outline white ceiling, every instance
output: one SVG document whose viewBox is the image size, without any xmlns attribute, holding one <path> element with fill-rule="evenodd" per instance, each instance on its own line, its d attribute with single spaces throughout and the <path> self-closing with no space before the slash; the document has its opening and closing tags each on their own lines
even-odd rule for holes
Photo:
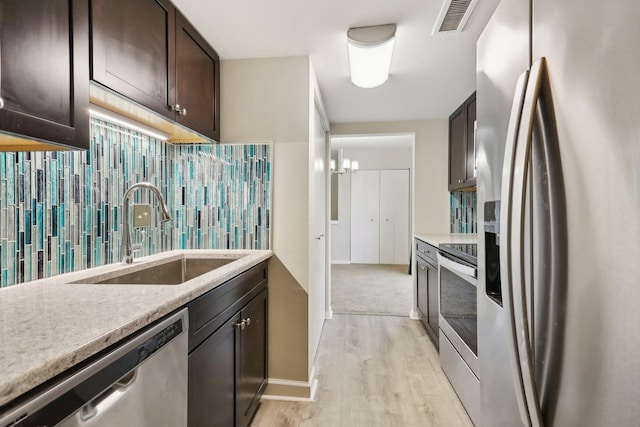
<svg viewBox="0 0 640 427">
<path fill-rule="evenodd" d="M 217 51 L 222 59 L 298 56 L 309 56 L 316 72 L 327 114 L 331 123 L 408 120 L 448 117 L 475 89 L 475 42 L 500 0 L 479 0 L 464 31 L 457 33 L 430 35 L 444 0 L 224 0 L 172 0 Z M 360 89 L 350 84 L 347 52 L 346 33 L 350 27 L 397 23 L 396 39 L 389 81 L 381 87 L 373 89 Z"/>
</svg>

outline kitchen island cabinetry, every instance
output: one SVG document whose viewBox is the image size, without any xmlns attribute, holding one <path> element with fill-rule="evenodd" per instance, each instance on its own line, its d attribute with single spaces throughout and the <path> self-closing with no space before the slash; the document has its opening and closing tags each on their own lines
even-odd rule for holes
<svg viewBox="0 0 640 427">
<path fill-rule="evenodd" d="M 126 0 L 93 0 L 91 8 L 92 36 L 91 80 L 177 123 L 213 140 L 219 140 L 219 57 L 215 51 L 177 9 L 168 0 L 142 0 L 133 2 Z"/>
<path fill-rule="evenodd" d="M 0 97 L 0 131 L 8 133 L 0 135 L 0 151 L 49 150 L 57 148 L 47 143 L 74 149 L 87 149 L 89 145 L 89 96 L 88 23 L 87 0 L 54 0 L 43 2 L 38 0 L 0 1 L 0 66 L 1 74 Z"/>
<path fill-rule="evenodd" d="M 476 110 L 476 97 L 474 93 L 449 117 L 449 175 L 448 190 L 453 191 L 472 187 L 476 187 L 475 166 L 475 132 Z"/>
<path fill-rule="evenodd" d="M 190 321 L 189 344 L 189 398 L 188 423 L 189 427 L 204 426 L 231 426 L 244 427 L 248 425 L 257 409 L 260 397 L 266 387 L 267 295 L 266 263 L 262 263 L 188 304 Z"/>
<path fill-rule="evenodd" d="M 438 347 L 439 315 L 438 288 L 438 272 L 437 249 L 433 246 L 416 238 L 416 275 L 417 297 L 417 304 L 418 314 L 436 348 Z"/>
</svg>

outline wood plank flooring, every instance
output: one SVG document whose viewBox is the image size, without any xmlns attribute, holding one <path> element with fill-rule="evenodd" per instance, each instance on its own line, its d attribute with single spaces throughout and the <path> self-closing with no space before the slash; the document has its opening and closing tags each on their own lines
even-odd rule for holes
<svg viewBox="0 0 640 427">
<path fill-rule="evenodd" d="M 319 384 L 315 403 L 263 401 L 255 417 L 251 427 L 343 427 L 388 427 L 429 427 L 433 426 L 452 427 L 473 425 L 440 367 L 437 352 L 427 336 L 423 326 L 417 321 L 404 317 L 361 315 L 334 315 L 333 320 L 326 320 L 315 365 Z"/>
</svg>

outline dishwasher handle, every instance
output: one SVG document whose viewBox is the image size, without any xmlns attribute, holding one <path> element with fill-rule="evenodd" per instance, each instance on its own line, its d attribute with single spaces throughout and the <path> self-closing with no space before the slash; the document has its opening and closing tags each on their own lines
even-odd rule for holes
<svg viewBox="0 0 640 427">
<path fill-rule="evenodd" d="M 124 398 L 128 391 L 136 380 L 138 375 L 138 369 L 136 368 L 123 376 L 113 384 L 105 391 L 86 404 L 80 409 L 79 414 L 81 421 L 85 423 L 90 422 L 90 420 L 107 411 L 117 403 L 120 399 Z"/>
</svg>

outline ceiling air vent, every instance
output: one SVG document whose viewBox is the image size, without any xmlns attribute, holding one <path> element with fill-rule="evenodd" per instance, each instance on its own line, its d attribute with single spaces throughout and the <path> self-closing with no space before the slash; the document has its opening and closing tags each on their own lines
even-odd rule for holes
<svg viewBox="0 0 640 427">
<path fill-rule="evenodd" d="M 432 34 L 452 32 L 461 32 L 464 28 L 478 0 L 445 0 L 433 30 Z"/>
</svg>

